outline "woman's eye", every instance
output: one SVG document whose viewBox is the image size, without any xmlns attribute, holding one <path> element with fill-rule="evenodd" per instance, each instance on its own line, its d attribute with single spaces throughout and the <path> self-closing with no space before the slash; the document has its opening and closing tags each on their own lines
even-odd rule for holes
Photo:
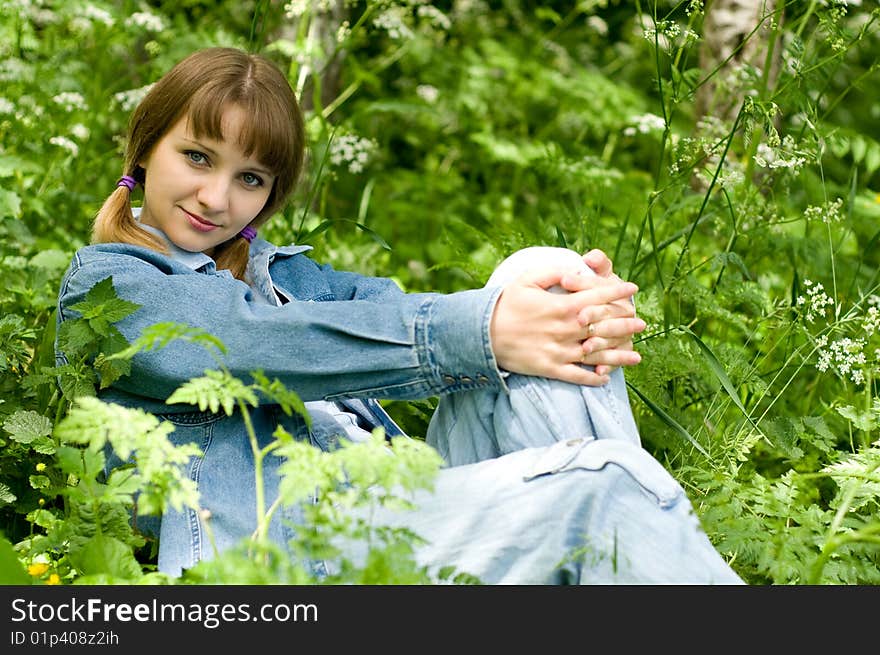
<svg viewBox="0 0 880 655">
<path fill-rule="evenodd" d="M 183 154 L 193 163 L 198 165 L 202 165 L 207 163 L 207 157 L 203 153 L 196 151 L 187 151 Z"/>
<path fill-rule="evenodd" d="M 245 185 L 253 187 L 259 187 L 263 185 L 263 180 L 258 176 L 252 173 L 245 173 L 242 175 L 242 179 Z"/>
</svg>

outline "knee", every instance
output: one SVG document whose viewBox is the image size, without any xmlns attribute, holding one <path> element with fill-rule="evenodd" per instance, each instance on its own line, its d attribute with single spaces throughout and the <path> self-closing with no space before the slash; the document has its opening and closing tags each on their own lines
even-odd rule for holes
<svg viewBox="0 0 880 655">
<path fill-rule="evenodd" d="M 596 274 L 584 263 L 582 255 L 573 250 L 559 247 L 539 246 L 532 246 L 516 251 L 501 262 L 487 281 L 486 286 L 502 286 L 530 270 L 549 269 L 555 268 L 573 270 L 587 274 Z M 549 290 L 561 293 L 565 293 L 561 287 L 556 286 Z"/>
</svg>

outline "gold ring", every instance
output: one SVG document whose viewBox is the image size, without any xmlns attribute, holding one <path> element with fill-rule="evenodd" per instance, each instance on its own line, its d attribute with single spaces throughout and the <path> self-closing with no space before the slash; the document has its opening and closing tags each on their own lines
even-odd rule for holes
<svg viewBox="0 0 880 655">
<path fill-rule="evenodd" d="M 587 334 L 590 336 L 594 336 L 595 332 L 595 328 L 594 324 L 590 323 L 587 327 Z"/>
</svg>

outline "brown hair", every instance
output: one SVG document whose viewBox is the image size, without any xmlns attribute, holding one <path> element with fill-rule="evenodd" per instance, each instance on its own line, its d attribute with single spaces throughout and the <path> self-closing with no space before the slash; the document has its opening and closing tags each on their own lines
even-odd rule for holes
<svg viewBox="0 0 880 655">
<path fill-rule="evenodd" d="M 304 124 L 301 109 L 284 74 L 268 59 L 233 48 L 216 47 L 197 51 L 179 62 L 151 87 L 130 118 L 123 174 L 132 176 L 142 185 L 145 180 L 144 170 L 139 166 L 169 129 L 186 115 L 194 136 L 219 140 L 223 138 L 221 123 L 224 112 L 230 105 L 239 107 L 251 118 L 239 136 L 239 144 L 247 157 L 253 155 L 275 175 L 273 187 L 263 208 L 250 224 L 255 228 L 266 222 L 282 206 L 294 188 L 303 166 L 305 146 Z M 124 242 L 168 253 L 160 239 L 138 226 L 132 214 L 129 189 L 118 186 L 104 203 L 93 222 L 92 243 Z M 230 270 L 236 278 L 243 279 L 249 255 L 249 243 L 243 238 L 235 237 L 217 246 L 213 254 L 218 268 Z"/>
</svg>

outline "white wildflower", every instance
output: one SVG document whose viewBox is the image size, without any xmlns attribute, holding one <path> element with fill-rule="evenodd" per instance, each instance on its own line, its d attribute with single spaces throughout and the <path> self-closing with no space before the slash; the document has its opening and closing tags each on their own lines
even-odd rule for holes
<svg viewBox="0 0 880 655">
<path fill-rule="evenodd" d="M 113 16 L 106 10 L 90 4 L 82 8 L 79 15 L 93 22 L 100 22 L 109 28 L 115 23 Z"/>
<path fill-rule="evenodd" d="M 284 5 L 283 9 L 287 18 L 295 19 L 300 17 L 310 10 L 322 13 L 329 13 L 333 8 L 334 4 L 334 0 L 292 0 Z M 352 3 L 346 0 L 346 7 L 350 6 Z"/>
<path fill-rule="evenodd" d="M 162 32 L 165 28 L 165 24 L 162 18 L 155 14 L 148 12 L 136 12 L 130 15 L 131 22 L 138 26 L 143 28 L 148 31 L 153 32 Z"/>
<path fill-rule="evenodd" d="M 10 57 L 4 60 L 0 60 L 0 81 L 7 81 L 25 79 L 32 79 L 34 74 L 32 65 L 19 58 Z"/>
<path fill-rule="evenodd" d="M 118 92 L 112 96 L 124 111 L 128 112 L 133 110 L 147 94 L 153 85 L 151 84 L 145 86 L 129 90 Z"/>
<path fill-rule="evenodd" d="M 637 133 L 646 134 L 654 130 L 664 130 L 666 125 L 663 118 L 651 113 L 631 117 L 629 121 L 635 125 L 625 128 L 623 132 L 625 136 L 632 136 Z"/>
<path fill-rule="evenodd" d="M 865 332 L 869 337 L 879 330 L 880 330 L 880 309 L 876 306 L 872 305 L 868 309 L 864 317 L 862 325 Z"/>
<path fill-rule="evenodd" d="M 397 6 L 392 6 L 377 16 L 373 21 L 374 26 L 387 32 L 389 37 L 395 40 L 399 40 L 413 37 L 413 32 L 406 23 L 406 16 L 404 8 Z"/>
<path fill-rule="evenodd" d="M 86 104 L 85 99 L 80 93 L 74 92 L 63 92 L 53 96 L 53 101 L 63 107 L 65 111 L 70 112 L 76 110 L 84 110 L 88 108 Z"/>
<path fill-rule="evenodd" d="M 285 14 L 287 18 L 297 18 L 303 15 L 308 9 L 310 4 L 309 0 L 293 0 L 287 3 L 284 7 Z"/>
<path fill-rule="evenodd" d="M 45 109 L 30 95 L 25 94 L 18 98 L 15 115 L 16 120 L 26 127 L 32 127 L 38 124 L 45 114 Z"/>
<path fill-rule="evenodd" d="M 805 279 L 804 284 L 806 295 L 797 297 L 796 305 L 803 308 L 806 313 L 806 320 L 812 323 L 819 316 L 824 316 L 826 307 L 830 306 L 834 307 L 834 302 L 825 292 L 822 283 L 813 283 L 810 279 Z"/>
<path fill-rule="evenodd" d="M 33 11 L 31 15 L 34 23 L 38 25 L 50 25 L 56 23 L 59 19 L 58 14 L 50 9 L 44 8 L 40 8 Z"/>
<path fill-rule="evenodd" d="M 54 136 L 49 139 L 49 143 L 60 147 L 70 152 L 74 156 L 78 156 L 79 148 L 77 144 L 68 138 L 63 136 Z"/>
<path fill-rule="evenodd" d="M 90 135 L 90 130 L 84 125 L 80 123 L 77 123 L 70 128 L 70 131 L 73 136 L 81 141 L 84 141 L 88 139 Z"/>
<path fill-rule="evenodd" d="M 607 22 L 600 17 L 595 15 L 591 15 L 586 21 L 588 26 L 602 36 L 606 36 L 608 33 L 608 26 Z"/>
<path fill-rule="evenodd" d="M 787 135 L 781 142 L 778 147 L 768 144 L 759 144 L 754 160 L 756 164 L 764 168 L 777 169 L 782 168 L 786 168 L 790 169 L 794 172 L 798 172 L 807 160 L 803 153 L 796 150 L 793 138 Z"/>
<path fill-rule="evenodd" d="M 6 0 L 2 5 L 2 13 L 17 14 L 19 18 L 24 18 L 30 15 L 33 9 L 33 0 Z"/>
<path fill-rule="evenodd" d="M 482 0 L 454 0 L 453 7 L 453 13 L 458 16 L 465 16 L 469 14 L 485 14 L 489 9 L 487 3 Z"/>
<path fill-rule="evenodd" d="M 330 146 L 329 159 L 331 164 L 338 167 L 346 166 L 351 173 L 358 173 L 363 171 L 372 153 L 378 146 L 373 140 L 359 137 L 355 135 L 343 135 L 334 138 Z"/>
<path fill-rule="evenodd" d="M 423 84 L 417 86 L 416 91 L 417 95 L 429 104 L 435 103 L 439 95 L 438 89 L 431 85 Z"/>
<path fill-rule="evenodd" d="M 689 5 L 686 10 L 686 15 L 690 16 L 695 13 L 702 16 L 704 9 L 704 3 L 700 0 L 690 0 Z"/>
<path fill-rule="evenodd" d="M 420 18 L 424 18 L 431 22 L 436 27 L 442 30 L 449 30 L 451 27 L 451 22 L 448 16 L 432 5 L 423 5 L 418 7 L 417 14 Z"/>
<path fill-rule="evenodd" d="M 337 31 L 336 35 L 336 39 L 337 43 L 342 43 L 350 37 L 351 33 L 351 28 L 348 20 L 342 22 Z"/>
<path fill-rule="evenodd" d="M 15 111 L 15 107 L 14 103 L 3 97 L 0 97 L 0 114 L 13 114 Z"/>
<path fill-rule="evenodd" d="M 820 350 L 817 362 L 817 370 L 824 372 L 832 368 L 843 377 L 848 377 L 856 384 L 861 384 L 864 380 L 864 371 L 862 367 L 866 364 L 866 357 L 863 351 L 866 344 L 865 340 L 845 337 L 831 342 L 826 349 Z"/>
<path fill-rule="evenodd" d="M 728 169 L 720 171 L 716 178 L 716 185 L 720 188 L 734 188 L 742 184 L 745 180 L 745 176 L 742 171 L 733 169 Z"/>
<path fill-rule="evenodd" d="M 804 212 L 804 217 L 808 220 L 816 220 L 820 219 L 826 223 L 839 222 L 842 218 L 840 212 L 843 205 L 843 201 L 840 197 L 835 200 L 827 203 L 821 206 L 808 206 Z"/>
</svg>

